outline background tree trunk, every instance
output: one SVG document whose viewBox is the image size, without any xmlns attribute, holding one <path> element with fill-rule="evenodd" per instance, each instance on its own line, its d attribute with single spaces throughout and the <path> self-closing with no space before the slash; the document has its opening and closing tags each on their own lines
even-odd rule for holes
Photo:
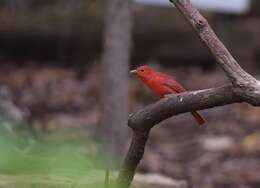
<svg viewBox="0 0 260 188">
<path fill-rule="evenodd" d="M 132 19 L 132 0 L 107 0 L 105 3 L 105 13 L 104 17 L 105 21 L 104 40 L 104 49 L 102 59 L 102 70 L 103 82 L 101 88 L 102 113 L 100 125 L 98 130 L 100 139 L 101 140 L 106 151 L 113 155 L 110 157 L 122 157 L 127 139 L 126 140 L 127 132 L 128 102 L 128 71 L 131 47 Z"/>
</svg>

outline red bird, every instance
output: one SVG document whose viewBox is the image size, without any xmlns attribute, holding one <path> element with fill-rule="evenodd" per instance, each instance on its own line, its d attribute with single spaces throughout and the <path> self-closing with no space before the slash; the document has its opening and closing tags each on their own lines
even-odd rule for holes
<svg viewBox="0 0 260 188">
<path fill-rule="evenodd" d="M 183 86 L 178 83 L 174 78 L 166 74 L 161 73 L 154 70 L 150 67 L 146 65 L 139 67 L 135 70 L 130 71 L 131 74 L 134 74 L 146 84 L 155 94 L 156 95 L 160 97 L 164 97 L 166 95 L 171 94 L 184 92 L 186 91 Z M 191 112 L 191 113 L 199 125 L 203 125 L 206 121 L 205 120 L 198 112 L 194 111 L 195 112 Z"/>
</svg>

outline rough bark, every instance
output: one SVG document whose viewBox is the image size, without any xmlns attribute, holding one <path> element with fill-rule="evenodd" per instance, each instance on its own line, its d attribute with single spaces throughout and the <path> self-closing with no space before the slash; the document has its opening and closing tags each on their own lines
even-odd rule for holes
<svg viewBox="0 0 260 188">
<path fill-rule="evenodd" d="M 114 156 L 122 156 L 126 142 L 126 132 L 127 130 L 125 126 L 127 124 L 128 108 L 128 71 L 130 55 L 132 23 L 132 0 L 107 0 L 105 3 L 105 13 L 104 17 L 105 21 L 104 42 L 104 48 L 102 60 L 102 69 L 103 83 L 101 87 L 101 91 L 102 113 L 100 125 L 98 132 L 104 148 Z"/>
<path fill-rule="evenodd" d="M 260 106 L 260 82 L 241 68 L 238 63 L 224 45 L 219 39 L 209 25 L 206 19 L 201 15 L 197 9 L 193 7 L 190 0 L 170 0 L 176 6 L 179 11 L 190 24 L 201 40 L 210 51 L 217 63 L 221 66 L 231 83 L 217 88 L 203 90 L 183 93 L 174 95 L 170 95 L 154 104 L 148 106 L 141 110 L 129 116 L 128 126 L 132 128 L 133 132 L 132 142 L 118 177 L 118 187 L 125 188 L 129 187 L 132 181 L 136 168 L 143 156 L 145 145 L 149 135 L 150 129 L 162 121 L 174 115 L 187 112 L 211 108 L 218 106 L 223 106 L 229 104 L 241 102 L 246 102 L 256 106 Z"/>
<path fill-rule="evenodd" d="M 123 163 L 123 167 L 121 169 L 118 179 L 118 188 L 124 188 L 130 185 L 133 179 L 135 172 L 136 168 L 143 156 L 146 143 L 147 140 L 149 136 L 149 130 L 147 131 L 135 131 L 133 132 L 132 141 L 129 149 L 125 159 Z"/>
</svg>

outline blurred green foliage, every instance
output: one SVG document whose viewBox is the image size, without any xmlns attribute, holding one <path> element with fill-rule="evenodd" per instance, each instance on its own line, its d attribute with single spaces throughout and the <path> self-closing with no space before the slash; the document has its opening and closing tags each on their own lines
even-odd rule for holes
<svg viewBox="0 0 260 188">
<path fill-rule="evenodd" d="M 8 188 L 17 187 L 71 187 L 104 187 L 105 175 L 105 161 L 104 157 L 97 153 L 85 148 L 80 140 L 67 139 L 67 140 L 57 138 L 57 139 L 44 140 L 38 141 L 15 135 L 9 136 L 1 134 L 0 137 L 0 187 Z"/>
</svg>

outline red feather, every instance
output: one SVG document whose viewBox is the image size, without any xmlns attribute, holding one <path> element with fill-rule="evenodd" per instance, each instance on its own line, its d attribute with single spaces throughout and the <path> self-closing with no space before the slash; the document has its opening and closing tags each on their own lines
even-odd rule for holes
<svg viewBox="0 0 260 188">
<path fill-rule="evenodd" d="M 161 73 L 155 71 L 151 68 L 147 66 L 142 66 L 136 69 L 136 71 L 137 76 L 157 95 L 158 96 L 163 97 L 168 94 L 180 93 L 186 91 L 184 87 L 180 84 L 172 77 L 169 75 Z M 195 111 L 196 112 L 191 112 L 191 113 L 199 125 L 201 125 L 205 123 L 206 122 L 204 118 L 197 112 Z"/>
</svg>

